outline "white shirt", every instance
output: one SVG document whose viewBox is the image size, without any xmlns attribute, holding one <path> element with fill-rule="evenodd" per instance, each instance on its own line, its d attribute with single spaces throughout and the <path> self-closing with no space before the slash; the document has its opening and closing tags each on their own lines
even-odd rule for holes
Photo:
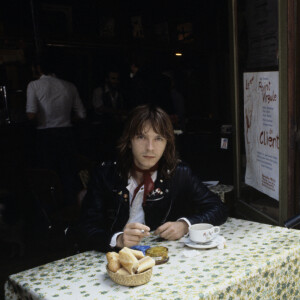
<svg viewBox="0 0 300 300">
<path fill-rule="evenodd" d="M 133 195 L 135 190 L 138 185 L 134 178 L 131 176 L 128 181 L 127 189 L 129 192 L 129 218 L 127 222 L 128 223 L 138 223 L 145 224 L 145 219 L 143 207 L 142 205 L 143 201 L 144 189 L 144 185 L 140 187 L 140 188 L 135 197 L 133 203 L 132 202 Z M 116 241 L 118 236 L 124 232 L 118 232 L 113 235 L 110 244 L 111 248 L 116 246 Z M 157 177 L 157 171 L 155 171 L 152 175 L 151 178 L 154 183 Z M 185 218 L 181 218 L 178 220 L 183 220 L 187 223 L 189 227 L 191 226 L 190 222 Z"/>
<path fill-rule="evenodd" d="M 144 211 L 142 206 L 143 202 L 144 189 L 144 185 L 140 187 L 140 188 L 135 197 L 133 203 L 132 201 L 134 192 L 138 185 L 138 184 L 135 179 L 131 176 L 128 181 L 128 185 L 127 188 L 129 192 L 129 198 L 130 202 L 129 219 L 126 223 L 138 223 L 145 224 L 145 220 Z M 151 178 L 154 183 L 157 177 L 157 171 L 155 171 L 152 175 Z"/>
<path fill-rule="evenodd" d="M 43 75 L 38 80 L 32 81 L 28 84 L 27 91 L 26 113 L 36 113 L 38 123 L 37 128 L 40 129 L 62 127 L 68 127 L 72 126 L 71 121 L 71 113 L 73 109 L 79 118 L 84 118 L 86 115 L 85 109 L 80 98 L 76 87 L 71 83 L 57 78 L 53 76 Z"/>
</svg>

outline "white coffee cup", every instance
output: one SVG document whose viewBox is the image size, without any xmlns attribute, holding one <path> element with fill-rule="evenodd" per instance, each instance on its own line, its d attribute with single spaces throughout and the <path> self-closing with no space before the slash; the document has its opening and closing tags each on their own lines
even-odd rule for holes
<svg viewBox="0 0 300 300">
<path fill-rule="evenodd" d="M 216 226 L 211 225 L 213 224 L 204 223 L 200 223 L 198 224 L 194 224 L 190 226 L 189 231 L 189 236 L 190 240 L 196 243 L 204 243 L 208 242 L 214 238 L 220 231 L 220 227 Z"/>
</svg>

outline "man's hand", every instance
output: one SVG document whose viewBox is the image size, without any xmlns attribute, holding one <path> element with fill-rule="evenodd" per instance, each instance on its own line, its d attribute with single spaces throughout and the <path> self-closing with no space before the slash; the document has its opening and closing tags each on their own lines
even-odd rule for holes
<svg viewBox="0 0 300 300">
<path fill-rule="evenodd" d="M 174 222 L 168 222 L 158 227 L 154 233 L 156 235 L 158 235 L 163 238 L 167 240 L 175 240 L 179 239 L 187 233 L 188 233 L 188 224 L 184 221 L 178 221 Z"/>
<path fill-rule="evenodd" d="M 125 227 L 123 233 L 118 236 L 117 239 L 117 244 L 116 246 L 120 248 L 127 247 L 131 247 L 139 244 L 141 240 L 145 237 L 150 235 L 150 228 L 147 226 L 140 223 L 127 223 Z"/>
</svg>

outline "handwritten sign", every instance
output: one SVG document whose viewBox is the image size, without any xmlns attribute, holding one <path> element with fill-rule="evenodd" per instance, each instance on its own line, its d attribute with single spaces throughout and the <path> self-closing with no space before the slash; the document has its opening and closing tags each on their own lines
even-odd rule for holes
<svg viewBox="0 0 300 300">
<path fill-rule="evenodd" d="M 279 76 L 277 71 L 273 72 L 266 72 L 244 73 L 244 127 L 246 158 L 246 164 L 245 183 L 251 186 L 277 200 L 279 199 L 279 114 L 278 110 L 279 104 L 279 92 L 278 85 Z"/>
</svg>

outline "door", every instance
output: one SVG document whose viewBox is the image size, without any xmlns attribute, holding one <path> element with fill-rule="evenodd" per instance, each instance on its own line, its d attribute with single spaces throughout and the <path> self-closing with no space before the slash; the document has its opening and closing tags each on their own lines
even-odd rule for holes
<svg viewBox="0 0 300 300">
<path fill-rule="evenodd" d="M 232 107 L 234 118 L 234 162 L 235 212 L 237 217 L 273 224 L 283 224 L 285 220 L 299 211 L 299 189 L 296 182 L 300 180 L 299 171 L 299 145 L 296 149 L 296 131 L 299 112 L 299 104 L 295 103 L 299 93 L 299 76 L 296 71 L 299 60 L 296 52 L 299 39 L 296 33 L 299 26 L 297 17 L 299 9 L 295 0 L 268 0 L 264 1 L 256 0 L 246 0 L 242 1 L 232 0 L 230 9 L 231 29 L 231 75 Z M 267 82 L 276 87 L 278 91 L 278 118 L 268 118 L 263 117 L 274 108 L 269 105 L 262 105 L 260 110 L 256 110 L 256 119 L 249 115 L 255 121 L 261 118 L 263 122 L 271 120 L 272 127 L 268 127 L 268 131 L 264 131 L 264 135 L 272 133 L 273 127 L 278 128 L 278 155 L 271 155 L 269 150 L 262 154 L 258 147 L 250 151 L 247 144 L 247 128 L 249 120 L 245 103 L 247 83 L 244 79 L 250 74 L 260 78 L 278 74 L 278 80 L 267 78 Z M 277 196 L 263 187 L 273 184 L 278 191 Z M 248 177 L 250 166 L 255 172 L 250 176 L 257 181 L 252 184 Z M 268 169 L 273 168 L 269 176 L 264 176 L 263 168 Z M 253 91 L 252 99 L 257 100 L 260 96 Z M 264 140 L 267 145 L 272 137 L 267 136 Z M 253 144 L 259 143 L 259 138 L 251 140 Z M 269 157 L 275 158 L 270 163 L 271 167 L 266 166 L 269 162 Z M 278 170 L 278 175 L 271 178 Z M 262 126 L 269 126 L 267 123 Z M 265 165 L 260 161 L 264 160 Z"/>
</svg>

